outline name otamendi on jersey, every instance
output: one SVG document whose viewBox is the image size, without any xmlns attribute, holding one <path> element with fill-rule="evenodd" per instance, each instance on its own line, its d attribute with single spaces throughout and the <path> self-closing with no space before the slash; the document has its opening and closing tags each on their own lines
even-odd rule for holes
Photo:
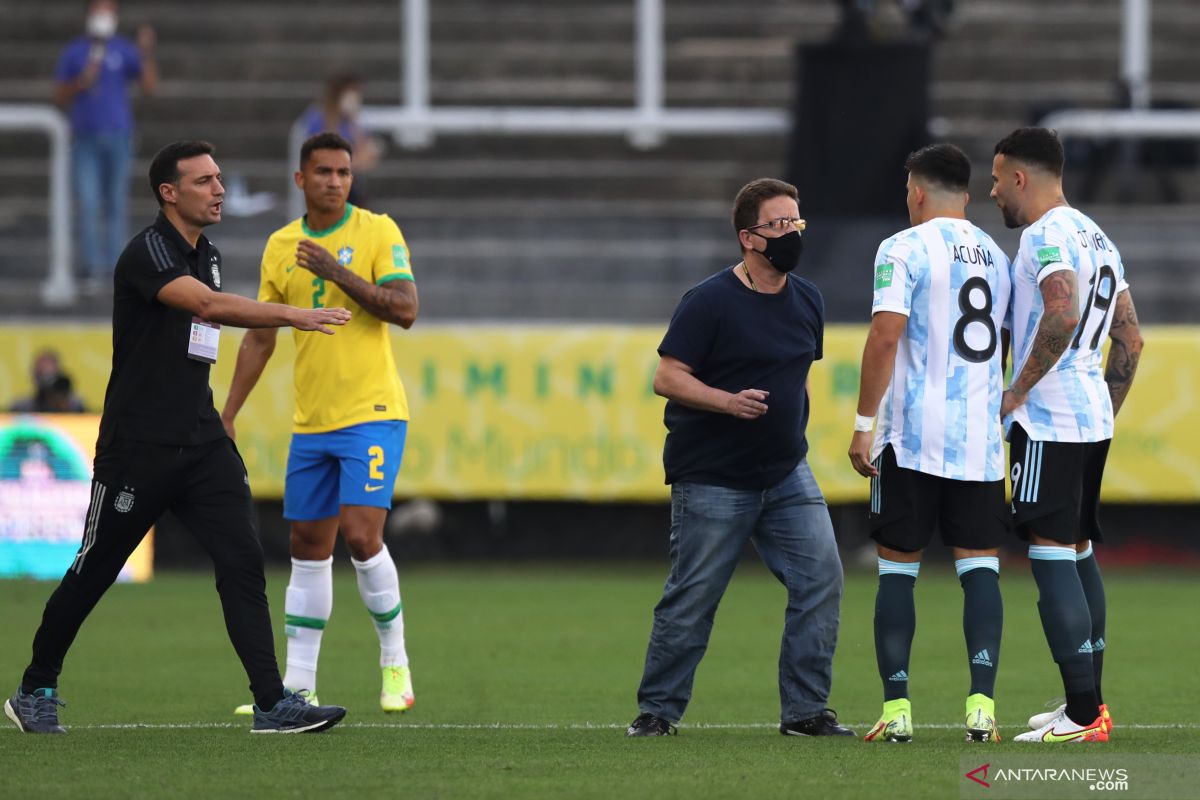
<svg viewBox="0 0 1200 800">
<path fill-rule="evenodd" d="M 1096 442 L 1111 438 L 1114 426 L 1111 399 L 1103 376 L 1102 349 L 1110 329 L 1117 294 L 1129 288 L 1119 251 L 1094 221 L 1073 207 L 1054 207 L 1023 232 L 1019 250 L 1012 264 L 1013 301 L 1009 326 L 1012 332 L 1013 376 L 1018 374 L 1029 357 L 1044 310 L 1040 284 L 1055 272 L 1069 270 L 1076 274 L 1079 302 L 1079 322 L 1065 352 L 1047 374 L 1031 389 L 1026 400 L 1004 424 L 1019 423 L 1034 441 Z"/>
</svg>

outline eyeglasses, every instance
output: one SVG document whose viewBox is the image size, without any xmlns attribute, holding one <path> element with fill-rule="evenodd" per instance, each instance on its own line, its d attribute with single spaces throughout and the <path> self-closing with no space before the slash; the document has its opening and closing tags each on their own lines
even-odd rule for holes
<svg viewBox="0 0 1200 800">
<path fill-rule="evenodd" d="M 796 217 L 781 217 L 767 222 L 749 227 L 745 229 L 748 232 L 765 227 L 769 228 L 772 232 L 782 234 L 791 230 L 802 231 L 806 230 L 806 220 Z"/>
</svg>

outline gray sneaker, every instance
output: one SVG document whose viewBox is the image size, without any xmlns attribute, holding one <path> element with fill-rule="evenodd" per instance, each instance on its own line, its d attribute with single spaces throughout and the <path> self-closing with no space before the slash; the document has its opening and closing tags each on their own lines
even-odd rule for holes
<svg viewBox="0 0 1200 800">
<path fill-rule="evenodd" d="M 292 692 L 285 690 L 283 698 L 269 711 L 265 711 L 254 705 L 254 722 L 251 733 L 284 733 L 321 732 L 338 723 L 346 715 L 346 709 L 339 706 L 322 706 L 310 705 L 305 696 L 308 692 Z"/>
<path fill-rule="evenodd" d="M 57 707 L 66 705 L 57 695 L 56 690 L 52 688 L 37 689 L 30 693 L 24 693 L 19 686 L 15 693 L 4 704 L 5 715 L 24 733 L 65 734 L 66 730 L 59 724 Z"/>
</svg>

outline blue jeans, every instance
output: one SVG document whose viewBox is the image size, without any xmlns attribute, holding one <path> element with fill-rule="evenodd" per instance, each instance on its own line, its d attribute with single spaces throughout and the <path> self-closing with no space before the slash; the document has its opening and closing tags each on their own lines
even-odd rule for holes
<svg viewBox="0 0 1200 800">
<path fill-rule="evenodd" d="M 85 273 L 89 278 L 101 278 L 112 273 L 117 260 L 126 244 L 129 182 L 128 175 L 132 158 L 132 135 L 125 133 L 76 135 L 73 141 L 73 177 L 78 209 L 79 250 Z"/>
<path fill-rule="evenodd" d="M 706 650 L 715 614 L 747 539 L 752 541 L 765 564 L 787 589 L 787 603 L 779 666 L 781 720 L 789 722 L 810 718 L 824 710 L 831 687 L 832 662 L 836 645 L 843 574 L 831 520 L 822 494 L 805 459 L 783 482 L 765 491 L 733 489 L 709 485 L 679 483 L 672 486 L 672 517 L 670 539 L 671 570 L 657 606 L 638 698 L 639 709 L 675 723 L 681 719 L 690 699 L 695 671 Z"/>
</svg>

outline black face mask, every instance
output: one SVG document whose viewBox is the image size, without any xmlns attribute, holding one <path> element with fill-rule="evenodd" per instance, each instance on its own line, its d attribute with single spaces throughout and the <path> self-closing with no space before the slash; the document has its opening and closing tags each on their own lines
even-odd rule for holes
<svg viewBox="0 0 1200 800">
<path fill-rule="evenodd" d="M 798 266 L 803 249 L 803 240 L 799 231 L 794 231 L 775 238 L 769 238 L 752 231 L 756 235 L 762 236 L 766 242 L 766 248 L 761 253 L 774 268 L 781 273 L 788 274 Z"/>
</svg>

